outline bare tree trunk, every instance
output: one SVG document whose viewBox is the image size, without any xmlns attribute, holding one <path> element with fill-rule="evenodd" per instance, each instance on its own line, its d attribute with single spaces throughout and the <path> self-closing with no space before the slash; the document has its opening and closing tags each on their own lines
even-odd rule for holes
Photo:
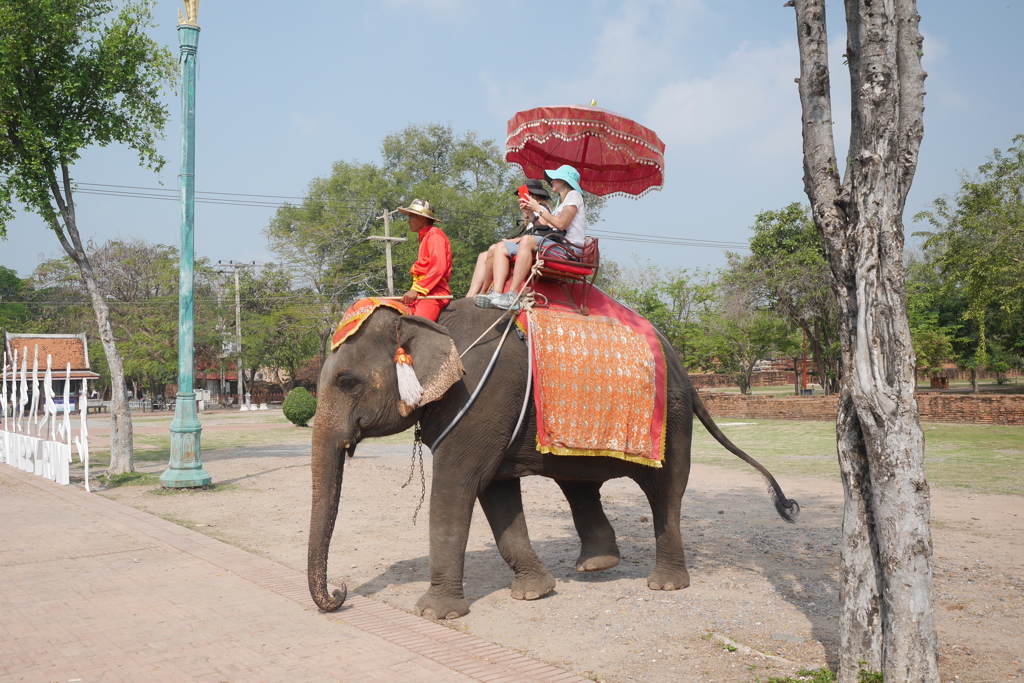
<svg viewBox="0 0 1024 683">
<path fill-rule="evenodd" d="M 972 394 L 979 394 L 978 381 L 978 377 L 977 366 L 971 368 L 971 378 Z"/>
<path fill-rule="evenodd" d="M 62 170 L 63 189 L 57 182 L 55 176 L 51 175 L 51 191 L 64 223 L 62 227 L 54 217 L 50 222 L 64 250 L 77 265 L 91 300 L 111 379 L 110 418 L 110 463 L 107 474 L 119 474 L 134 471 L 133 454 L 133 422 L 128 401 L 123 362 L 117 350 L 106 300 L 96 281 L 93 269 L 80 238 L 77 228 L 71 183 L 67 166 L 63 165 Z"/>
<path fill-rule="evenodd" d="M 920 64 L 921 44 L 915 0 L 846 0 L 848 39 L 847 50 L 852 86 L 852 121 L 850 146 L 842 185 L 833 142 L 824 0 L 795 0 L 801 67 L 799 89 L 803 115 L 805 186 L 833 275 L 833 287 L 840 309 L 840 339 L 844 367 L 837 420 L 837 448 L 845 495 L 842 550 L 839 682 L 854 683 L 861 668 L 882 672 L 886 681 L 938 681 L 938 645 L 933 616 L 930 492 L 923 471 L 924 442 L 915 397 L 914 355 L 906 315 L 902 215 L 906 196 L 914 175 L 922 133 L 924 73 Z"/>
<path fill-rule="evenodd" d="M 808 325 L 804 327 L 811 345 L 812 355 L 823 391 L 827 397 L 838 392 L 839 386 L 839 379 L 835 364 L 826 352 L 817 320 L 811 330 Z"/>
</svg>

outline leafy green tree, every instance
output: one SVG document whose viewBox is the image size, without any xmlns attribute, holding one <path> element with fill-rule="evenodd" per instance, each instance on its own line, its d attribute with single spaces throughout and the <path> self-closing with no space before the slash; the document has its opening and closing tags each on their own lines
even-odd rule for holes
<svg viewBox="0 0 1024 683">
<path fill-rule="evenodd" d="M 752 374 L 759 361 L 770 359 L 779 355 L 792 353 L 795 349 L 792 339 L 792 329 L 787 320 L 766 306 L 759 298 L 759 292 L 746 287 L 744 281 L 731 279 L 726 272 L 718 281 L 713 289 L 714 296 L 706 300 L 700 313 L 704 334 L 698 338 L 695 354 L 705 367 L 714 366 L 719 370 L 733 375 L 742 393 L 749 394 Z"/>
<path fill-rule="evenodd" d="M 751 255 L 743 257 L 731 253 L 729 266 L 732 278 L 744 280 L 746 287 L 758 291 L 768 307 L 785 318 L 806 336 L 822 387 L 826 394 L 835 393 L 839 387 L 841 355 L 838 333 L 838 307 L 831 288 L 831 275 L 818 232 L 808 208 L 795 202 L 778 210 L 759 212 L 753 227 L 754 235 L 750 241 Z"/>
<path fill-rule="evenodd" d="M 135 239 L 109 241 L 100 245 L 86 244 L 86 252 L 96 274 L 97 284 L 107 295 L 110 324 L 123 361 L 125 383 L 137 392 L 141 386 L 150 397 L 166 392 L 166 386 L 177 380 L 178 253 L 176 248 Z M 35 303 L 51 332 L 86 331 L 92 338 L 96 336 L 95 317 L 89 314 L 89 297 L 80 277 L 78 268 L 68 256 L 42 262 L 35 271 L 36 292 Z M 212 296 L 213 274 L 207 259 L 197 259 L 195 266 L 195 339 L 197 367 L 207 367 L 219 350 L 219 336 L 216 331 L 216 306 Z M 94 366 L 108 389 L 112 386 L 106 362 Z M 90 345 L 90 353 L 99 352 L 98 345 Z"/>
<path fill-rule="evenodd" d="M 305 304 L 310 292 L 294 289 L 292 279 L 287 271 L 274 264 L 267 264 L 256 274 L 244 270 L 240 279 L 242 305 L 243 355 L 250 378 L 255 377 L 258 368 L 267 367 L 287 376 L 284 384 L 285 392 L 294 388 L 297 371 L 316 355 L 319 349 L 320 318 Z"/>
<path fill-rule="evenodd" d="M 957 326 L 958 333 L 952 342 L 958 364 L 972 369 L 976 375 L 977 369 L 989 366 L 992 348 L 999 349 L 999 368 L 1024 356 L 1024 339 L 1019 333 L 1024 324 L 1024 135 L 1017 135 L 1006 153 L 996 150 L 975 176 L 963 176 L 959 190 L 953 198 L 941 197 L 933 202 L 931 209 L 917 214 L 915 220 L 928 222 L 932 229 L 924 233 L 926 254 L 934 265 L 945 306 L 945 326 Z"/>
<path fill-rule="evenodd" d="M 29 306 L 23 301 L 28 289 L 23 281 L 16 272 L 0 265 L 0 331 L 25 331 L 25 327 L 31 317 Z"/>
<path fill-rule="evenodd" d="M 697 351 L 707 346 L 702 340 L 705 333 L 705 327 L 701 318 L 701 311 L 705 311 L 714 295 L 714 287 L 709 273 L 703 271 L 692 273 L 684 269 L 663 269 L 649 262 L 643 263 L 637 262 L 631 268 L 621 269 L 615 265 L 614 280 L 604 282 L 604 289 L 612 295 L 644 316 L 668 339 L 686 367 L 692 369 L 707 362 L 707 358 Z"/>
<path fill-rule="evenodd" d="M 265 230 L 270 248 L 288 268 L 301 273 L 297 285 L 310 291 L 309 305 L 317 307 L 321 320 L 321 351 L 325 351 L 333 327 L 350 302 L 357 297 L 386 293 L 385 249 L 382 243 L 366 239 L 371 235 L 382 235 L 382 215 L 419 197 L 433 202 L 452 248 L 453 270 L 450 284 L 456 297 L 468 290 L 478 254 L 515 228 L 520 215 L 513 191 L 523 180 L 521 172 L 504 161 L 503 152 L 493 140 L 480 140 L 473 131 L 458 135 L 449 124 L 412 125 L 383 139 L 380 164 L 336 161 L 330 176 L 311 180 L 302 204 L 282 207 Z M 415 234 L 407 233 L 408 241 L 393 246 L 395 292 L 404 292 L 410 282 L 408 271 L 417 257 L 418 243 Z M 599 220 L 603 199 L 588 196 L 588 220 L 592 224 Z M 397 213 L 391 225 L 392 237 L 406 234 L 406 222 Z"/>
<path fill-rule="evenodd" d="M 93 307 L 101 340 L 112 377 L 110 474 L 133 471 L 132 423 L 126 395 L 123 364 L 116 345 L 104 292 L 100 289 L 80 235 L 71 170 L 86 147 L 121 143 L 138 152 L 140 164 L 157 170 L 164 164 L 155 146 L 167 119 L 167 110 L 160 98 L 164 86 L 172 82 L 176 64 L 169 50 L 153 41 L 145 32 L 151 24 L 151 3 L 129 0 L 124 4 L 101 0 L 5 0 L 0 6 L 0 126 L 0 171 L 5 177 L 0 183 L 0 236 L 11 218 L 15 199 L 42 218 L 79 270 Z"/>
<path fill-rule="evenodd" d="M 939 376 L 945 362 L 955 359 L 953 343 L 960 325 L 950 324 L 943 308 L 943 304 L 948 304 L 935 273 L 934 264 L 921 260 L 915 254 L 907 258 L 907 315 L 916 356 L 918 369 L 932 376 Z"/>
</svg>

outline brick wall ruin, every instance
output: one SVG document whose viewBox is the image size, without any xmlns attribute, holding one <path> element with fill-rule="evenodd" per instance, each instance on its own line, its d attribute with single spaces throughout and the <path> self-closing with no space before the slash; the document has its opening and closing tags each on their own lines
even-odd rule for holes
<svg viewBox="0 0 1024 683">
<path fill-rule="evenodd" d="M 834 396 L 792 397 L 765 397 L 716 392 L 700 392 L 701 399 L 715 418 L 775 419 L 782 420 L 835 420 L 838 399 Z M 920 393 L 916 395 L 922 421 L 975 424 L 1024 425 L 1024 395 L 979 395 Z"/>
</svg>

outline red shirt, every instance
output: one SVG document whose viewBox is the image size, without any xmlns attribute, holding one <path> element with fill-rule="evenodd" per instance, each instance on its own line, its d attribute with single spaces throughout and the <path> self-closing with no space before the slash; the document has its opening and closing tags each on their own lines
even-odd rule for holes
<svg viewBox="0 0 1024 683">
<path fill-rule="evenodd" d="M 451 293 L 448 284 L 451 276 L 452 266 L 452 258 L 449 240 L 445 234 L 435 225 L 425 226 L 418 234 L 419 246 L 418 258 L 410 270 L 413 280 L 412 290 L 424 296 L 431 295 L 447 295 Z"/>
</svg>

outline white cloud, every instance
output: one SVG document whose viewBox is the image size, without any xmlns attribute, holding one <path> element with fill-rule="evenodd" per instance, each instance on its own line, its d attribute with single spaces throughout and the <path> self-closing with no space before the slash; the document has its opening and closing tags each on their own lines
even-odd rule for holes
<svg viewBox="0 0 1024 683">
<path fill-rule="evenodd" d="M 669 144 L 695 147 L 727 141 L 739 142 L 768 156 L 781 148 L 799 145 L 800 111 L 795 78 L 800 74 L 796 46 L 789 42 L 772 46 L 742 45 L 726 58 L 719 69 L 710 75 L 675 82 L 663 87 L 653 98 L 647 112 L 646 122 Z"/>
<path fill-rule="evenodd" d="M 542 105 L 588 103 L 595 98 L 599 105 L 633 117 L 638 116 L 646 100 L 676 62 L 681 38 L 692 30 L 701 14 L 706 11 L 703 0 L 633 0 L 623 3 L 601 25 L 600 29 L 588 44 L 588 53 L 580 54 L 570 69 L 561 71 L 556 78 L 543 81 L 502 82 L 489 73 L 480 73 L 480 80 L 488 94 L 488 108 L 494 115 L 505 115 L 526 108 Z"/>
</svg>

